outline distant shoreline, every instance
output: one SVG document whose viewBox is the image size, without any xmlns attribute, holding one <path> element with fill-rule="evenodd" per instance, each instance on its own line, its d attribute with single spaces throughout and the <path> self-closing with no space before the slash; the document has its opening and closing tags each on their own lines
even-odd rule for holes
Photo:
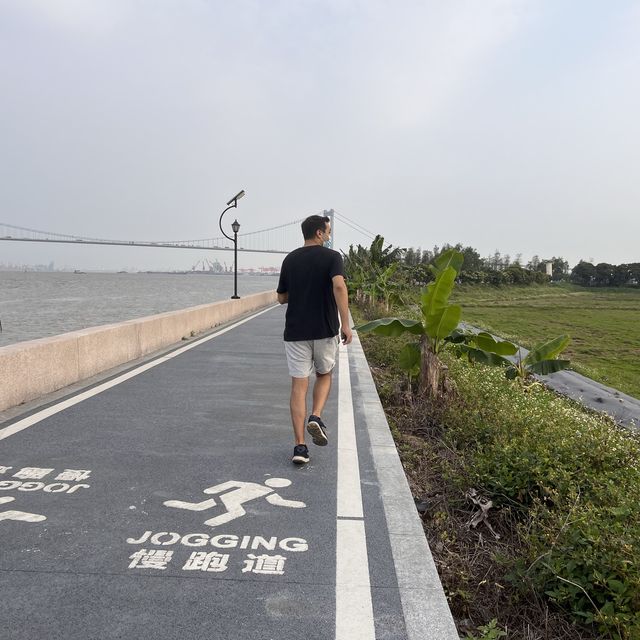
<svg viewBox="0 0 640 640">
<path fill-rule="evenodd" d="M 141 270 L 137 271 L 113 270 L 82 270 L 78 269 L 72 270 L 40 270 L 32 268 L 22 269 L 8 269 L 0 269 L 0 273 L 14 273 L 61 274 L 90 275 L 100 274 L 111 275 L 115 274 L 138 275 L 142 274 L 181 275 L 193 274 L 198 275 L 233 276 L 233 272 L 197 271 L 198 270 L 175 271 L 163 271 Z M 268 277 L 279 276 L 279 272 L 268 272 L 268 273 L 257 271 L 242 271 L 238 273 L 238 277 L 251 276 L 260 276 Z"/>
</svg>

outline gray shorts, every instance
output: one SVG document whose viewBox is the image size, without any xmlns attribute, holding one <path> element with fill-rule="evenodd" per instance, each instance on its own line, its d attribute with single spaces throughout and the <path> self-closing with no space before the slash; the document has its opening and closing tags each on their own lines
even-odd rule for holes
<svg viewBox="0 0 640 640">
<path fill-rule="evenodd" d="M 321 374 L 329 373 L 335 366 L 339 342 L 339 337 L 335 336 L 330 338 L 304 341 L 284 341 L 285 349 L 290 376 L 296 378 L 308 378 L 315 372 Z"/>
</svg>

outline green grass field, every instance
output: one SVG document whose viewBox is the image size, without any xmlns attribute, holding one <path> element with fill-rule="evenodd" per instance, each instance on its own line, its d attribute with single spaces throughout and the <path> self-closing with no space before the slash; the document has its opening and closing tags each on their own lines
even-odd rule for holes
<svg viewBox="0 0 640 640">
<path fill-rule="evenodd" d="M 539 342 L 567 332 L 571 337 L 571 343 L 563 355 L 572 361 L 572 368 L 586 376 L 640 399 L 640 289 L 622 288 L 601 288 L 587 289 L 565 284 L 523 287 L 456 286 L 451 300 L 463 306 L 461 319 L 528 348 Z"/>
</svg>

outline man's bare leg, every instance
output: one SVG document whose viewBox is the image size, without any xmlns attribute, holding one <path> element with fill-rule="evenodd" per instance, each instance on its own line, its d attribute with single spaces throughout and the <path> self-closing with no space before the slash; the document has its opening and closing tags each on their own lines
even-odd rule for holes
<svg viewBox="0 0 640 640">
<path fill-rule="evenodd" d="M 330 392 L 332 383 L 332 372 L 322 374 L 316 373 L 316 378 L 313 390 L 313 407 L 312 414 L 320 418 Z"/>
<path fill-rule="evenodd" d="M 309 378 L 292 378 L 290 405 L 291 416 L 295 440 L 296 445 L 305 443 L 305 437 L 306 403 L 306 398 L 309 382 Z"/>
</svg>

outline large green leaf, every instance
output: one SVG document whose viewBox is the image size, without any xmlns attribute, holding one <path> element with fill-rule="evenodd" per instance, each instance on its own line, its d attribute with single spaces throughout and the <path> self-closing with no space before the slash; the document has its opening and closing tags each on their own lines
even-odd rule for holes
<svg viewBox="0 0 640 640">
<path fill-rule="evenodd" d="M 388 278 L 396 272 L 400 265 L 400 263 L 398 262 L 394 262 L 385 269 L 384 270 L 381 275 L 385 278 Z"/>
<path fill-rule="evenodd" d="M 550 360 L 544 360 L 536 362 L 527 366 L 528 371 L 541 375 L 546 375 L 568 368 L 570 365 L 570 360 L 564 360 L 552 359 Z"/>
<path fill-rule="evenodd" d="M 426 332 L 430 338 L 438 340 L 443 340 L 451 334 L 457 327 L 460 321 L 462 311 L 460 305 L 449 305 L 444 308 L 431 315 L 427 316 L 425 324 Z"/>
<path fill-rule="evenodd" d="M 421 322 L 409 319 L 389 318 L 381 318 L 356 327 L 355 328 L 357 331 L 366 333 L 370 332 L 378 335 L 395 337 L 407 332 L 418 335 L 424 334 L 424 328 Z"/>
<path fill-rule="evenodd" d="M 477 362 L 482 364 L 494 366 L 507 366 L 509 367 L 513 365 L 511 361 L 497 354 L 478 349 L 466 345 L 462 345 L 458 348 L 468 356 L 469 361 Z"/>
<path fill-rule="evenodd" d="M 419 343 L 409 343 L 404 346 L 400 353 L 398 362 L 401 369 L 413 376 L 417 375 L 420 370 L 421 355 Z"/>
<path fill-rule="evenodd" d="M 464 260 L 464 256 L 461 252 L 451 249 L 442 253 L 434 260 L 430 266 L 432 273 L 437 276 L 445 269 L 448 267 L 452 267 L 456 272 L 456 274 L 460 272 Z"/>
<path fill-rule="evenodd" d="M 484 332 L 480 332 L 472 338 L 473 341 L 478 348 L 484 351 L 503 356 L 511 355 L 515 355 L 517 351 L 517 346 L 510 342 L 506 341 L 497 341 L 488 333 Z"/>
<path fill-rule="evenodd" d="M 439 312 L 446 307 L 454 285 L 455 279 L 457 274 L 454 268 L 449 266 L 442 271 L 438 276 L 435 281 L 427 285 L 426 289 L 422 296 L 422 312 L 424 317 L 429 317 Z"/>
<path fill-rule="evenodd" d="M 447 338 L 447 341 L 457 345 L 460 344 L 467 344 L 470 339 L 474 337 L 474 334 L 464 330 L 455 329 Z"/>
<path fill-rule="evenodd" d="M 537 346 L 529 352 L 523 361 L 523 364 L 530 365 L 545 360 L 551 360 L 557 357 L 566 347 L 570 341 L 570 337 L 567 335 L 562 335 Z"/>
</svg>

